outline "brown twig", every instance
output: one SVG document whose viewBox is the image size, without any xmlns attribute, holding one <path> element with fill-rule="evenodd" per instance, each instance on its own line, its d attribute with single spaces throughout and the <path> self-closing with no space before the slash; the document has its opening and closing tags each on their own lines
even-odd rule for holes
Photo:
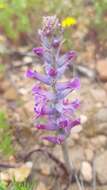
<svg viewBox="0 0 107 190">
<path fill-rule="evenodd" d="M 36 152 L 40 152 L 45 154 L 59 166 L 64 172 L 64 173 L 68 174 L 68 172 L 66 168 L 66 167 L 63 162 L 62 162 L 53 155 L 48 151 L 45 149 L 40 148 L 38 149 L 34 149 L 29 152 L 25 155 L 23 159 L 25 163 L 28 159 L 29 159 L 32 154 Z"/>
<path fill-rule="evenodd" d="M 17 168 L 21 166 L 21 164 L 17 163 L 19 164 L 12 164 L 4 163 L 0 163 L 0 168 L 8 169 L 9 168 Z"/>
</svg>

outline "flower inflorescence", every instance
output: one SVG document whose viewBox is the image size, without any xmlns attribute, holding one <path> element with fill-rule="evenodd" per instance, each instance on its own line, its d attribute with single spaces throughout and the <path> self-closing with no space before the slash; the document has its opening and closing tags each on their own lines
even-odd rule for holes
<svg viewBox="0 0 107 190">
<path fill-rule="evenodd" d="M 45 70 L 45 74 L 41 74 L 35 71 L 29 70 L 27 72 L 27 76 L 35 79 L 51 87 L 51 91 L 47 91 L 43 86 L 37 85 L 33 87 L 32 91 L 35 99 L 35 103 L 34 110 L 36 118 L 36 126 L 34 126 L 38 129 L 50 131 L 54 131 L 56 135 L 52 136 L 47 136 L 43 137 L 43 139 L 51 142 L 57 144 L 61 144 L 69 135 L 72 128 L 80 124 L 80 120 L 79 118 L 75 118 L 74 114 L 80 104 L 79 100 L 77 99 L 73 101 L 70 101 L 65 97 L 74 90 L 76 90 L 80 88 L 80 82 L 79 78 L 76 77 L 69 81 L 63 82 L 59 82 L 59 80 L 63 75 L 66 69 L 69 64 L 72 64 L 72 62 L 76 56 L 76 52 L 72 50 L 68 52 L 63 55 L 62 56 L 60 52 L 63 39 L 63 30 L 60 23 L 56 16 L 49 16 L 43 18 L 43 22 L 42 29 L 39 30 L 39 34 L 41 42 L 41 47 L 33 48 L 33 52 L 43 61 Z M 41 118 L 45 118 L 45 120 L 41 121 Z"/>
</svg>

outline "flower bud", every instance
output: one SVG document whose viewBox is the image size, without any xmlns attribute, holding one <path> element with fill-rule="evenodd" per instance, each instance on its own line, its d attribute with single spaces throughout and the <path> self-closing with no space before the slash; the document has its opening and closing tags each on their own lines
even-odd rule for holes
<svg viewBox="0 0 107 190">
<path fill-rule="evenodd" d="M 58 74 L 57 73 L 56 69 L 52 68 L 50 69 L 48 74 L 52 77 L 54 77 Z"/>
<path fill-rule="evenodd" d="M 55 48 L 58 48 L 60 43 L 61 42 L 57 39 L 54 39 L 53 44 L 52 42 L 52 46 Z"/>
</svg>

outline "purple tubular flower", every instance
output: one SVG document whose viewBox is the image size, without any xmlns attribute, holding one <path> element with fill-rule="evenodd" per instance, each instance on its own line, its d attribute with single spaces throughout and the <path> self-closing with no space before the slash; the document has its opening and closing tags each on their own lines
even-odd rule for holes
<svg viewBox="0 0 107 190">
<path fill-rule="evenodd" d="M 35 127 L 38 129 L 46 130 L 53 131 L 57 130 L 57 126 L 56 128 L 55 124 L 49 124 L 51 123 L 47 124 L 37 124 Z"/>
<path fill-rule="evenodd" d="M 55 98 L 53 94 L 52 93 L 45 90 L 41 87 L 40 86 L 37 86 L 33 87 L 32 91 L 34 96 L 35 96 L 37 102 L 37 99 L 42 98 L 43 102 L 45 101 L 43 100 L 48 100 L 46 101 L 50 100 L 54 100 Z"/>
<path fill-rule="evenodd" d="M 65 104 L 64 103 L 63 108 L 66 112 L 66 110 L 73 112 L 72 113 L 77 109 L 78 109 L 80 105 L 80 101 L 77 99 L 71 102 L 72 103 Z"/>
<path fill-rule="evenodd" d="M 51 115 L 54 114 L 54 110 L 49 108 L 44 104 L 42 102 L 42 106 L 41 104 L 35 104 L 34 110 L 37 116 L 37 118 L 40 117 L 47 115 Z"/>
<path fill-rule="evenodd" d="M 56 85 L 56 89 L 59 90 L 64 90 L 69 89 L 73 90 L 81 88 L 80 87 L 80 82 L 79 78 L 76 78 L 72 80 L 71 81 L 59 83 Z"/>
<path fill-rule="evenodd" d="M 75 120 L 67 120 L 67 119 L 60 122 L 59 121 L 60 128 L 64 128 L 66 133 L 67 132 L 69 131 L 74 127 L 78 125 L 80 125 L 80 119 L 79 118 Z"/>
<path fill-rule="evenodd" d="M 48 136 L 41 138 L 44 140 L 46 140 L 55 144 L 60 144 L 58 145 L 62 144 L 65 139 L 65 135 L 59 135 L 57 136 Z"/>
<path fill-rule="evenodd" d="M 27 77 L 36 79 L 48 85 L 52 84 L 51 83 L 50 79 L 48 79 L 50 78 L 45 75 L 39 74 L 39 73 L 35 71 L 35 72 L 31 70 L 28 70 L 26 74 Z"/>
<path fill-rule="evenodd" d="M 33 48 L 33 52 L 40 57 L 42 57 L 44 53 L 44 48 L 43 47 L 39 47 L 37 48 Z"/>
<path fill-rule="evenodd" d="M 67 136 L 67 133 L 69 136 L 70 130 L 72 133 L 72 128 L 73 128 L 78 125 L 80 125 L 80 119 L 79 118 L 73 121 L 70 121 L 68 126 L 64 128 L 64 130 Z"/>
<path fill-rule="evenodd" d="M 73 121 L 72 120 L 71 129 L 73 127 L 81 124 L 80 118 L 77 119 Z"/>
<path fill-rule="evenodd" d="M 69 103 L 68 101 L 68 103 L 62 102 L 63 103 L 58 102 L 60 103 L 56 105 L 56 109 L 61 113 L 63 112 L 61 111 L 68 113 L 72 113 L 73 114 L 76 110 L 76 108 L 77 110 L 80 105 L 80 101 L 78 99 L 74 101 Z"/>
<path fill-rule="evenodd" d="M 59 59 L 57 61 L 58 66 L 61 67 L 64 65 L 67 65 L 65 66 L 70 65 L 68 64 L 76 58 L 76 52 L 74 51 L 70 51 L 65 54 L 59 57 Z"/>
</svg>

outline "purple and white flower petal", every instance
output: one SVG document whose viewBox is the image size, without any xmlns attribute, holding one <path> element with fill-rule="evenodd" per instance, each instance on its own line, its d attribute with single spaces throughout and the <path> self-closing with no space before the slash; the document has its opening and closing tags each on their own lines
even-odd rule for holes
<svg viewBox="0 0 107 190">
<path fill-rule="evenodd" d="M 71 132 L 69 131 L 74 127 L 78 125 L 80 125 L 80 118 L 74 120 L 68 119 L 66 119 L 59 122 L 59 127 L 63 129 L 64 129 L 65 133 Z"/>
<path fill-rule="evenodd" d="M 58 58 L 60 59 L 57 60 L 57 64 L 59 68 L 60 67 L 64 65 L 64 64 L 67 65 L 72 61 L 74 60 L 76 56 L 76 52 L 72 50 L 73 51 L 70 51 Z"/>
<path fill-rule="evenodd" d="M 67 60 L 66 54 L 65 54 L 61 56 L 60 56 L 57 61 L 57 64 L 59 68 L 63 66 L 63 64 L 64 66 Z"/>
<path fill-rule="evenodd" d="M 76 125 L 80 125 L 81 123 L 80 118 L 77 118 L 77 119 L 71 122 L 71 127 L 69 128 L 72 128 L 76 126 Z"/>
<path fill-rule="evenodd" d="M 57 93 L 57 99 L 60 100 L 64 98 L 71 92 L 73 91 L 71 89 L 67 89 L 61 92 L 59 90 Z"/>
<path fill-rule="evenodd" d="M 80 105 L 80 101 L 77 99 L 67 104 L 63 104 L 63 109 L 66 110 L 71 110 L 73 112 L 77 109 L 78 109 Z"/>
<path fill-rule="evenodd" d="M 64 73 L 67 67 L 67 65 L 63 65 L 63 66 L 57 69 L 58 70 L 57 73 L 57 77 L 59 80 L 60 76 L 61 78 Z"/>
<path fill-rule="evenodd" d="M 28 70 L 26 74 L 27 77 L 36 79 L 48 85 L 52 84 L 51 83 L 51 81 L 50 77 L 47 76 L 39 73 L 35 71 L 29 70 Z"/>
<path fill-rule="evenodd" d="M 52 62 L 53 58 L 50 52 L 50 49 L 47 49 L 44 54 L 44 65 L 46 68 L 46 65 L 52 65 Z"/>
<path fill-rule="evenodd" d="M 47 115 L 49 116 L 50 115 L 54 114 L 54 110 L 50 109 L 48 106 L 47 107 L 45 103 L 44 105 L 42 104 L 43 105 L 37 104 L 39 105 L 35 105 L 34 110 L 37 116 L 37 117 L 41 117 Z"/>
<path fill-rule="evenodd" d="M 70 123 L 66 126 L 65 126 L 64 130 L 66 134 L 69 134 L 70 133 L 70 129 L 72 133 L 72 128 L 73 128 L 78 125 L 80 125 L 80 118 L 79 118 L 77 119 L 76 119 L 72 121 L 72 120 L 68 122 Z"/>
<path fill-rule="evenodd" d="M 59 128 L 63 129 L 64 128 L 68 127 L 70 123 L 70 122 L 67 118 L 61 121 L 59 121 Z"/>
<path fill-rule="evenodd" d="M 70 113 L 74 113 L 76 110 L 80 105 L 80 101 L 77 99 L 74 101 L 66 103 L 64 101 L 60 101 L 57 105 L 56 103 L 56 109 L 60 112 L 62 113 L 64 111 L 65 112 L 69 112 L 70 110 Z"/>
<path fill-rule="evenodd" d="M 52 131 L 56 131 L 57 130 L 57 126 L 54 124 L 49 123 L 47 124 L 37 124 L 35 127 L 38 129 L 47 130 Z"/>
<path fill-rule="evenodd" d="M 66 89 L 60 92 L 61 91 L 58 91 L 56 96 L 57 98 L 57 100 L 59 100 L 63 99 L 71 93 L 74 89 L 73 90 L 68 88 L 69 89 Z"/>
<path fill-rule="evenodd" d="M 34 97 L 35 95 L 35 101 L 38 96 L 38 98 L 41 97 L 43 101 L 45 100 L 49 101 L 47 100 L 54 100 L 55 98 L 53 94 L 52 93 L 45 90 L 41 87 L 36 85 L 37 86 L 34 86 L 32 90 Z"/>
<path fill-rule="evenodd" d="M 63 90 L 68 89 L 75 90 L 80 88 L 80 79 L 78 78 L 74 78 L 73 80 L 65 82 L 61 82 L 56 85 L 56 89 L 59 90 Z"/>
</svg>

